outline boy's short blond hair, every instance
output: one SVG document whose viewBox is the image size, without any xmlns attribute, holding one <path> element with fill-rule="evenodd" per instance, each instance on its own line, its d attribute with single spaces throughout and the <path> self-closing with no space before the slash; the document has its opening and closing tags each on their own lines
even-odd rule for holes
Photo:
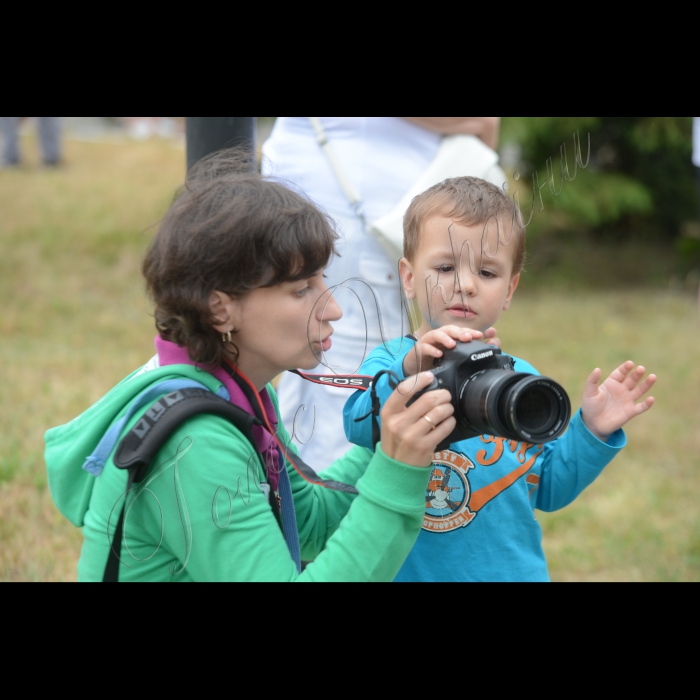
<svg viewBox="0 0 700 700">
<path fill-rule="evenodd" d="M 497 221 L 502 242 L 507 241 L 508 246 L 513 248 L 513 275 L 520 273 L 524 267 L 526 256 L 526 237 L 521 214 L 518 208 L 505 191 L 482 179 L 471 177 L 447 179 L 414 198 L 404 218 L 404 256 L 412 262 L 419 246 L 422 226 L 433 216 L 442 216 L 453 219 L 458 223 L 469 226 L 487 223 L 492 217 Z"/>
</svg>

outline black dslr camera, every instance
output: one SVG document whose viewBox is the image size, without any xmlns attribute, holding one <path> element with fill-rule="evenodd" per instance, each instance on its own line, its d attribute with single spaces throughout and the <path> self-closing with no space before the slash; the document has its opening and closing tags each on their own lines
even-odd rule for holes
<svg viewBox="0 0 700 700">
<path fill-rule="evenodd" d="M 516 372 L 514 359 L 503 354 L 499 348 L 478 342 L 458 343 L 454 350 L 445 351 L 444 357 L 436 361 L 434 382 L 411 401 L 409 405 L 428 392 L 443 389 L 450 391 L 458 427 L 437 449 L 444 450 L 454 443 L 483 435 L 491 435 L 521 442 L 540 444 L 554 441 L 566 431 L 571 418 L 571 404 L 568 395 L 561 386 L 549 378 Z"/>
</svg>

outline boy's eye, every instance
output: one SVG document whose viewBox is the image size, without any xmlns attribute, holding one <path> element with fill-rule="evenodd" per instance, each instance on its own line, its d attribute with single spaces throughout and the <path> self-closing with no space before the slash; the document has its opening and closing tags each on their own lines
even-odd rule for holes
<svg viewBox="0 0 700 700">
<path fill-rule="evenodd" d="M 308 286 L 304 288 L 296 291 L 295 295 L 301 298 L 302 297 L 306 295 L 311 289 L 311 288 L 312 287 Z"/>
<path fill-rule="evenodd" d="M 448 274 L 453 272 L 454 271 L 454 267 L 449 265 L 441 265 L 441 266 L 437 268 L 437 271 L 444 274 Z"/>
<path fill-rule="evenodd" d="M 481 270 L 480 273 L 482 277 L 488 278 L 492 278 L 496 277 L 496 274 L 487 270 Z"/>
</svg>

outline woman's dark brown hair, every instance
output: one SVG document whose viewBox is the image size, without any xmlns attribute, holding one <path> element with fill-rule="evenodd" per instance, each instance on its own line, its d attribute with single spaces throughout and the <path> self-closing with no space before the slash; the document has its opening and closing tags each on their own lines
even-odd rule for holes
<svg viewBox="0 0 700 700">
<path fill-rule="evenodd" d="M 220 366 L 226 354 L 221 335 L 214 330 L 215 321 L 209 308 L 211 293 L 218 290 L 240 300 L 256 289 L 309 278 L 326 267 L 335 250 L 337 235 L 329 218 L 305 198 L 282 185 L 250 171 L 249 157 L 239 151 L 222 151 L 200 162 L 188 174 L 187 182 L 164 218 L 144 260 L 143 269 L 148 291 L 155 304 L 156 328 L 162 338 L 187 348 L 191 359 L 202 366 Z"/>
</svg>

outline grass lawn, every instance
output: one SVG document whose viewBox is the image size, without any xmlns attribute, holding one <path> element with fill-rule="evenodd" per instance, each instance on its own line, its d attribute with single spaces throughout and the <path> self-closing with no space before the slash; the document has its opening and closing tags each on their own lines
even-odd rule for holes
<svg viewBox="0 0 700 700">
<path fill-rule="evenodd" d="M 35 167 L 0 173 L 0 358 L 4 369 L 0 400 L 0 572 L 1 581 L 75 581 L 82 536 L 55 509 L 46 485 L 42 436 L 47 428 L 69 421 L 102 396 L 113 385 L 152 356 L 154 331 L 139 272 L 140 260 L 155 226 L 184 177 L 184 153 L 168 142 L 110 144 L 67 142 L 67 168 L 48 172 Z M 555 581 L 700 581 L 700 324 L 695 296 L 657 287 L 612 290 L 569 288 L 563 282 L 526 278 L 510 311 L 498 326 L 505 351 L 523 357 L 566 386 L 577 409 L 586 377 L 598 365 L 607 373 L 629 358 L 643 364 L 659 376 L 656 407 L 628 427 L 629 447 L 576 503 L 556 515 L 540 514 L 552 575 Z M 581 264 L 599 268 L 594 249 Z M 28 139 L 24 152 L 36 152 L 34 141 Z"/>
</svg>

